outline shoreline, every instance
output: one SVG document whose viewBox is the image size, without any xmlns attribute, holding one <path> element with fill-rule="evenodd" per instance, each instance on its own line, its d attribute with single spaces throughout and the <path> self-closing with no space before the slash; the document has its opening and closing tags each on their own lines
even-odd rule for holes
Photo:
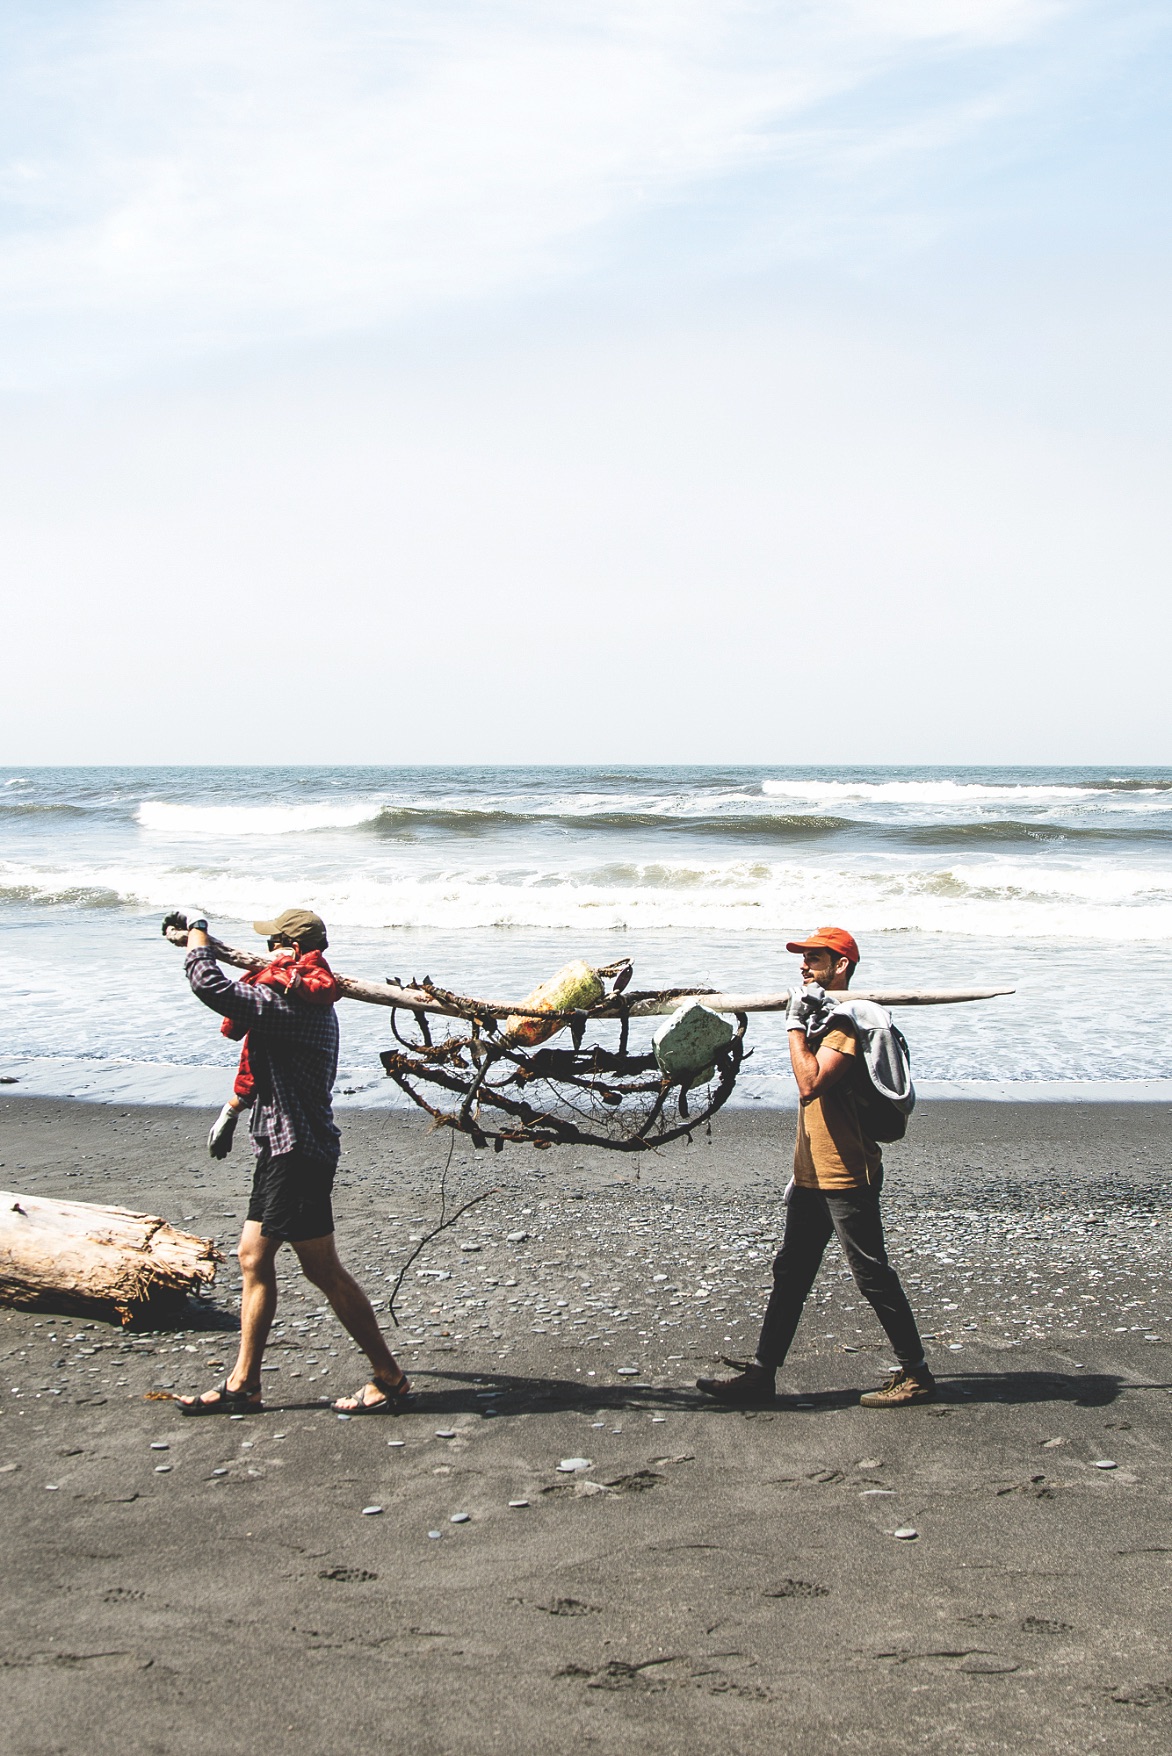
<svg viewBox="0 0 1172 1756">
<path fill-rule="evenodd" d="M 666 1148 L 635 1153 L 566 1145 L 539 1152 L 521 1145 L 477 1152 L 468 1136 L 433 1128 L 423 1112 L 353 1107 L 341 1114 L 342 1148 L 335 1202 L 341 1227 L 362 1222 L 369 1198 L 384 1204 L 401 1181 L 403 1201 L 425 1207 L 435 1192 L 451 1144 L 451 1181 L 499 1184 L 503 1203 L 546 1195 L 585 1199 L 626 1190 L 645 1198 L 694 1200 L 750 1193 L 781 1222 L 780 1196 L 790 1173 L 795 1111 L 730 1104 L 704 1128 Z M 884 1204 L 892 1226 L 905 1202 L 945 1210 L 1107 1207 L 1116 1200 L 1172 1210 L 1172 1151 L 1168 1144 L 1169 1106 L 1150 1102 L 993 1102 L 954 1097 L 919 1102 L 904 1140 L 884 1146 Z M 0 1091 L 0 1184 L 24 1192 L 134 1206 L 150 1201 L 174 1224 L 246 1198 L 251 1176 L 251 1144 L 242 1129 L 228 1160 L 212 1161 L 206 1151 L 206 1132 L 220 1106 L 121 1104 L 32 1096 L 4 1087 Z M 220 1226 L 216 1234 L 229 1242 L 234 1229 Z"/>
<path fill-rule="evenodd" d="M 148 1107 L 219 1108 L 230 1089 L 235 1065 L 197 1066 L 160 1062 L 86 1060 L 79 1057 L 14 1057 L 0 1058 L 0 1091 L 34 1099 Z M 916 1079 L 917 1099 L 922 1104 L 956 1101 L 1007 1104 L 1091 1104 L 1172 1103 L 1172 1078 L 1140 1078 L 1132 1080 L 1004 1080 Z M 356 1084 L 335 1089 L 334 1104 L 339 1111 L 411 1112 L 410 1104 L 390 1080 L 364 1072 L 352 1075 Z M 796 1090 L 791 1079 L 744 1072 L 723 1113 L 752 1110 L 796 1110 Z"/>
</svg>

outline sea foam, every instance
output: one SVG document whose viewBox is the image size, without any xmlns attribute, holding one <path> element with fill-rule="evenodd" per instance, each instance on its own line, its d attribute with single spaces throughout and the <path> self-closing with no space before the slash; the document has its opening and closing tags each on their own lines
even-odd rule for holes
<svg viewBox="0 0 1172 1756">
<path fill-rule="evenodd" d="M 334 805 L 330 803 L 258 805 L 217 805 L 177 804 L 148 800 L 139 805 L 134 816 L 141 827 L 156 833 L 176 837 L 225 838 L 282 836 L 324 830 L 353 828 L 378 818 L 379 804 Z"/>
<path fill-rule="evenodd" d="M 465 932 L 504 928 L 589 933 L 631 930 L 780 934 L 822 918 L 843 918 L 858 932 L 920 932 L 984 937 L 1081 940 L 1172 937 L 1172 874 L 1159 868 L 1098 863 L 987 860 L 917 868 L 876 859 L 851 866 L 812 860 L 634 860 L 484 863 L 350 861 L 340 870 L 331 862 L 300 858 L 261 861 L 217 860 L 206 856 L 193 861 L 40 868 L 0 861 L 0 902 L 164 912 L 190 896 L 220 920 L 258 919 L 294 902 L 319 911 L 327 921 L 357 927 Z"/>
</svg>

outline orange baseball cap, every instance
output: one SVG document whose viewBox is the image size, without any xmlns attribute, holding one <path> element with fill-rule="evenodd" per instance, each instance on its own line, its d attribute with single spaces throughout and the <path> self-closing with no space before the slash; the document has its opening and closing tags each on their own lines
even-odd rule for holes
<svg viewBox="0 0 1172 1756">
<path fill-rule="evenodd" d="M 843 929 L 832 926 L 819 928 L 805 940 L 786 943 L 785 949 L 793 954 L 815 949 L 827 949 L 855 964 L 860 961 L 860 953 L 856 942 L 852 935 Z"/>
</svg>

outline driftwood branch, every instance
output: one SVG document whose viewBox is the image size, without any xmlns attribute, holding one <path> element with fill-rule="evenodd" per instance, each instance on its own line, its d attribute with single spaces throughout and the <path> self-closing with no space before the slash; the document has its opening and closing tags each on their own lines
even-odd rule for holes
<svg viewBox="0 0 1172 1756">
<path fill-rule="evenodd" d="M 957 989 L 883 990 L 856 989 L 852 987 L 845 997 L 854 1000 L 871 1001 L 887 1007 L 929 1006 L 974 1002 L 1014 994 L 1013 988 L 968 990 Z M 706 993 L 702 990 L 690 990 L 710 1010 L 725 1013 L 755 1012 L 760 1013 L 787 1011 L 791 996 L 790 990 L 769 994 Z M 666 1000 L 654 996 L 629 1008 L 632 1017 L 661 1015 L 675 1011 L 680 1002 L 679 997 Z"/>
<path fill-rule="evenodd" d="M 388 1313 L 395 1327 L 399 1327 L 399 1322 L 395 1309 L 395 1303 L 408 1270 L 432 1241 L 445 1230 L 450 1228 L 463 1214 L 482 1201 L 499 1192 L 497 1188 L 487 1189 L 466 1201 L 448 1217 L 447 1210 L 447 1178 L 450 1167 L 455 1140 L 454 1132 L 450 1140 L 448 1154 L 440 1184 L 440 1218 L 433 1230 L 425 1234 L 401 1266 L 388 1301 Z"/>
<path fill-rule="evenodd" d="M 450 1017 L 487 1020 L 514 1017 L 550 1017 L 550 1009 L 526 1007 L 523 1003 L 468 998 L 423 985 L 409 987 L 390 982 L 379 984 L 334 973 L 341 996 L 355 1001 Z M 590 1019 L 658 1017 L 674 1012 L 683 1000 L 696 997 L 712 1010 L 725 1013 L 766 1013 L 786 1011 L 790 998 L 790 990 L 759 994 L 723 993 L 692 987 L 608 995 L 587 1011 Z M 862 990 L 851 988 L 850 999 L 874 1001 L 888 1007 L 924 1006 L 975 1002 L 1014 994 L 1013 988 L 914 990 Z M 209 946 L 221 963 L 251 971 L 262 969 L 271 959 L 236 949 L 212 938 Z M 186 945 L 186 933 L 171 927 L 165 936 L 178 946 Z"/>
<path fill-rule="evenodd" d="M 212 1283 L 219 1257 L 211 1241 L 176 1229 L 159 1217 L 115 1208 L 0 1192 L 0 1303 L 72 1311 L 115 1310 L 125 1323 L 152 1306 L 181 1302 L 186 1295 Z"/>
</svg>

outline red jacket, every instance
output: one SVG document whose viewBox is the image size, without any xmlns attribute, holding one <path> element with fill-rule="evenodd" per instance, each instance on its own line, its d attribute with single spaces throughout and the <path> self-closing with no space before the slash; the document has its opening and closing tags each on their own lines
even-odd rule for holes
<svg viewBox="0 0 1172 1756">
<path fill-rule="evenodd" d="M 314 950 L 297 957 L 291 952 L 281 953 L 262 969 L 243 975 L 242 982 L 252 985 L 277 985 L 315 1005 L 333 1005 L 338 997 L 338 984 L 321 951 Z M 221 1025 L 221 1034 L 235 1040 L 243 1039 L 239 1063 L 232 1092 L 247 1108 L 255 1097 L 255 1084 L 249 1063 L 247 1030 L 243 1026 L 225 1017 Z"/>
</svg>

